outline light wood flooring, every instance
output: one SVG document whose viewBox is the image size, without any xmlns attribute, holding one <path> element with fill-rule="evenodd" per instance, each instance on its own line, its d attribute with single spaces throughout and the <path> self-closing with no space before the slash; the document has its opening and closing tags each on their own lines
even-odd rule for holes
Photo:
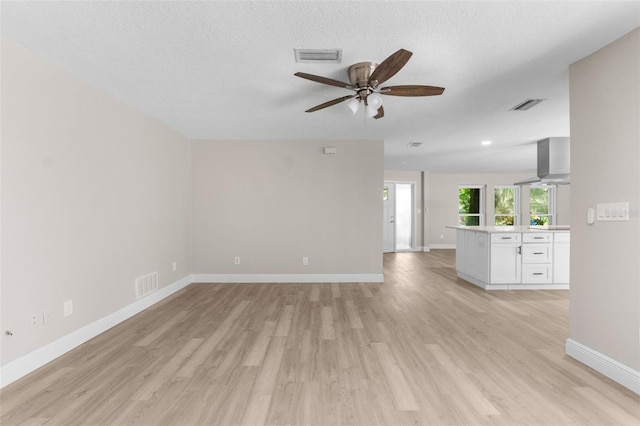
<svg viewBox="0 0 640 426">
<path fill-rule="evenodd" d="M 0 391 L 1 425 L 428 425 L 640 425 L 640 397 L 564 354 L 564 345 L 568 332 L 568 291 L 501 291 L 487 292 L 456 278 L 453 250 L 435 250 L 429 253 L 401 253 L 384 255 L 385 283 L 325 284 L 194 284 Z"/>
</svg>

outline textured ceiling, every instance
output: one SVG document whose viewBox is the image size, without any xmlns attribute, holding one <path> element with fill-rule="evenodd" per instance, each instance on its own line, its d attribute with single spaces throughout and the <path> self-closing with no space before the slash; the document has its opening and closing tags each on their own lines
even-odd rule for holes
<svg viewBox="0 0 640 426">
<path fill-rule="evenodd" d="M 238 2 L 158 2 L 1 2 L 1 33 L 192 139 L 384 139 L 386 169 L 423 170 L 438 172 L 533 172 L 535 168 L 535 141 L 546 136 L 569 136 L 568 66 L 640 25 L 640 1 L 447 2 L 362 2 L 342 1 L 320 2 Z M 443 96 L 419 98 L 384 97 L 385 117 L 379 120 L 365 119 L 362 113 L 353 116 L 342 104 L 313 113 L 303 113 L 308 108 L 352 92 L 294 77 L 297 70 L 347 81 L 346 70 L 350 64 L 363 61 L 379 62 L 401 47 L 413 52 L 412 59 L 387 85 L 420 84 L 446 87 Z M 342 64 L 295 63 L 293 48 L 343 48 Z M 526 98 L 545 98 L 544 102 L 524 113 L 508 110 Z M 419 148 L 407 148 L 408 142 L 423 142 Z M 480 147 L 481 140 L 493 140 L 490 147 Z"/>
</svg>

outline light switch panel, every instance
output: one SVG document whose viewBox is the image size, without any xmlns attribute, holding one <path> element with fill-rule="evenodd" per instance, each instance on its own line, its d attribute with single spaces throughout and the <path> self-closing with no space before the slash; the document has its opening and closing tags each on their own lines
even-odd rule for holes
<svg viewBox="0 0 640 426">
<path fill-rule="evenodd" d="M 600 203 L 596 205 L 597 215 L 597 221 L 629 221 L 629 206 L 628 202 L 618 202 L 616 203 Z"/>
</svg>

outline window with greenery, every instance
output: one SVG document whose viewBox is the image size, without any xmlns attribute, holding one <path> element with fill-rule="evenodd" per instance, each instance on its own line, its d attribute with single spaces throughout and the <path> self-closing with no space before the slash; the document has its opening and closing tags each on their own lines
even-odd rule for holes
<svg viewBox="0 0 640 426">
<path fill-rule="evenodd" d="M 554 223 L 555 211 L 555 186 L 551 185 L 546 185 L 534 186 L 533 184 L 530 188 L 530 225 L 535 226 L 542 226 L 551 225 Z"/>
<path fill-rule="evenodd" d="M 484 225 L 484 186 L 460 186 L 458 195 L 459 205 L 459 224 L 467 226 L 479 226 Z"/>
<path fill-rule="evenodd" d="M 494 222 L 496 226 L 515 226 L 519 224 L 519 214 L 520 196 L 519 187 L 515 186 L 496 186 L 494 189 Z"/>
</svg>

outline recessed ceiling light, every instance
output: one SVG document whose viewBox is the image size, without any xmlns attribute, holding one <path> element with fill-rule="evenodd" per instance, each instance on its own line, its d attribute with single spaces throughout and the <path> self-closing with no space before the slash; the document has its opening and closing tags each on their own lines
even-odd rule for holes
<svg viewBox="0 0 640 426">
<path fill-rule="evenodd" d="M 409 147 L 418 147 L 422 145 L 422 143 L 420 142 L 411 142 L 406 145 Z"/>
<path fill-rule="evenodd" d="M 485 140 L 481 142 L 481 145 L 486 146 L 493 144 L 491 143 L 493 142 L 489 140 Z"/>
</svg>

